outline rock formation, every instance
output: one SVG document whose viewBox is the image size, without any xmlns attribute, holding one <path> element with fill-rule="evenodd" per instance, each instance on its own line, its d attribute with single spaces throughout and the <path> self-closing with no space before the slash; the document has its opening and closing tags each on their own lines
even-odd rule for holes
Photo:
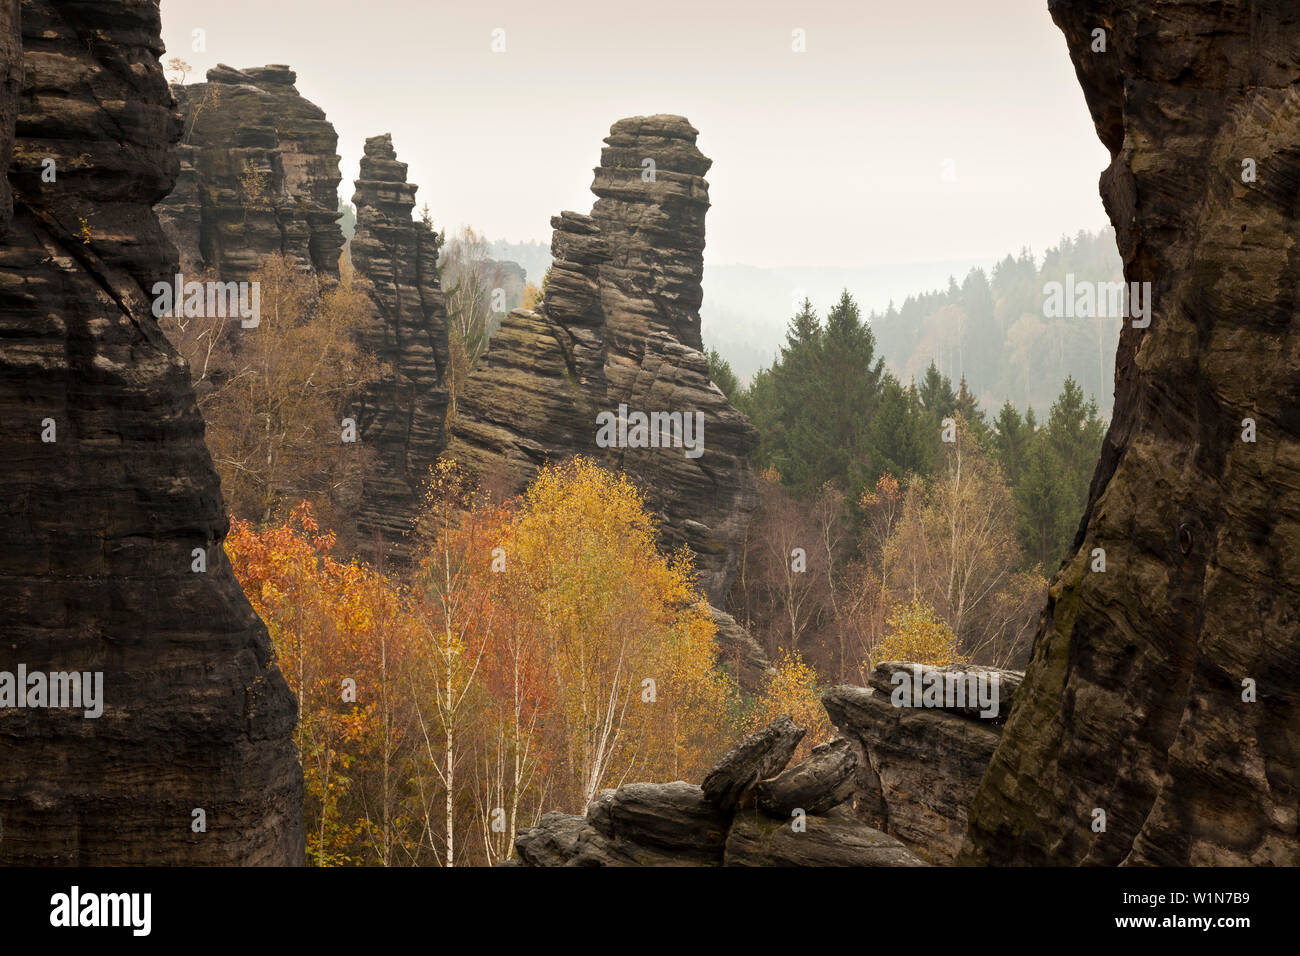
<svg viewBox="0 0 1300 956">
<path fill-rule="evenodd" d="M 282 65 L 237 70 L 223 65 L 208 72 L 206 83 L 172 86 L 184 118 L 178 185 L 158 210 L 162 221 L 180 249 L 182 271 L 195 273 L 208 269 L 222 281 L 246 281 L 266 255 L 283 253 L 302 269 L 337 278 L 344 239 L 338 221 L 339 161 L 336 132 L 322 111 L 297 93 L 295 72 Z M 407 183 L 407 165 L 397 161 L 389 135 L 367 139 L 354 199 L 357 221 L 349 252 L 358 276 L 368 282 L 375 321 L 354 331 L 361 345 L 380 359 L 385 373 L 341 417 L 355 417 L 363 446 L 371 453 L 360 490 L 343 507 L 355 520 L 355 528 L 340 528 L 347 545 L 356 545 L 367 557 L 403 560 L 408 554 L 406 535 L 415 521 L 425 476 L 444 446 L 448 395 L 442 381 L 448 363 L 447 318 L 438 276 L 438 240 L 428 223 L 412 220 L 417 185 Z"/>
<path fill-rule="evenodd" d="M 738 560 L 739 545 L 757 500 L 751 469 L 745 457 L 757 438 L 754 429 L 711 382 L 701 346 L 699 314 L 705 217 L 709 204 L 705 175 L 711 163 L 695 146 L 697 131 L 680 117 L 662 115 L 621 120 L 612 126 L 591 188 L 598 198 L 589 216 L 567 211 L 552 219 L 554 261 L 539 311 L 514 310 L 504 321 L 459 398 L 448 455 L 479 475 L 500 475 L 510 489 L 521 489 L 543 462 L 582 453 L 628 473 L 646 492 L 647 506 L 659 515 L 663 547 L 688 546 L 696 553 L 701 585 L 714 605 L 721 604 Z M 598 446 L 598 415 L 621 413 L 635 426 L 635 412 L 703 415 L 703 455 L 690 458 L 683 447 Z"/>
<path fill-rule="evenodd" d="M 19 2 L 15 0 L 0 0 L 0 169 L 7 170 L 11 159 L 17 113 L 22 81 L 22 59 Z M 0 238 L 4 235 L 12 214 L 12 196 L 7 176 L 0 176 Z"/>
<path fill-rule="evenodd" d="M 223 65 L 207 72 L 207 83 L 172 86 L 184 121 L 180 154 L 180 170 L 176 189 L 159 207 L 159 216 L 178 247 L 181 267 L 187 274 L 210 270 L 223 281 L 246 281 L 264 255 L 282 253 L 303 267 L 336 277 L 344 239 L 338 221 L 339 161 L 336 132 L 321 110 L 298 94 L 295 74 L 288 66 L 276 65 L 239 70 Z"/>
<path fill-rule="evenodd" d="M 12 220 L 0 244 L 0 404 L 7 426 L 0 435 L 0 602 L 7 612 L 0 652 L 0 758 L 0 864 L 294 864 L 303 862 L 302 778 L 292 741 L 296 704 L 271 656 L 268 636 L 234 579 L 221 546 L 228 524 L 186 368 L 156 326 L 147 289 L 176 271 L 176 254 L 151 209 L 174 185 L 180 122 L 158 60 L 162 50 L 158 4 L 144 0 L 24 0 L 20 9 L 25 81 L 16 103 L 8 58 L 0 75 L 0 143 L 14 142 L 7 178 L 13 194 Z M 89 707 L 15 706 L 13 681 L 22 667 L 28 675 L 81 672 L 88 692 L 102 673 L 101 716 Z M 0 2 L 0 50 L 13 51 L 15 2 Z M 23 688 L 29 704 L 41 704 L 34 682 Z M 207 832 L 195 832 L 196 809 L 204 812 Z"/>
<path fill-rule="evenodd" d="M 848 739 L 840 738 L 815 747 L 804 762 L 771 778 L 760 781 L 755 789 L 757 806 L 764 812 L 779 819 L 786 819 L 798 808 L 810 814 L 822 814 L 846 802 L 853 797 L 854 778 L 860 762 L 857 749 Z"/>
<path fill-rule="evenodd" d="M 732 812 L 759 783 L 778 774 L 791 758 L 806 732 L 804 728 L 799 727 L 787 716 L 781 716 L 763 729 L 751 735 L 727 753 L 715 767 L 706 775 L 701 788 L 710 801 L 724 811 Z"/>
<path fill-rule="evenodd" d="M 937 865 L 951 863 L 959 851 L 967 826 L 967 811 L 1001 736 L 1001 728 L 1022 677 L 1018 672 L 989 669 L 967 671 L 957 667 L 939 668 L 884 661 L 873 670 L 867 687 L 837 686 L 823 693 L 822 702 L 836 727 L 860 746 L 865 757 L 856 779 L 858 815 L 863 821 L 897 838 L 914 851 Z M 914 673 L 924 682 L 945 675 L 969 688 L 968 677 L 998 677 L 998 703 L 995 716 L 982 717 L 976 701 L 941 701 L 935 706 L 912 706 Z M 908 706 L 896 706 L 892 695 L 906 682 Z M 898 684 L 892 679 L 895 674 L 903 675 Z"/>
<path fill-rule="evenodd" d="M 958 862 L 1006 864 L 1300 864 L 1300 483 L 1300 321 L 1297 316 L 1296 212 L 1300 183 L 1300 14 L 1291 0 L 1132 4 L 1109 0 L 1050 0 L 1051 15 L 1063 31 L 1099 135 L 1113 158 L 1100 183 L 1130 283 L 1151 283 L 1152 316 L 1146 328 L 1127 321 L 1118 348 L 1115 409 L 1072 555 L 1055 576 L 1022 688 L 972 807 L 968 840 Z M 1105 572 L 1092 571 L 1099 548 L 1105 553 Z"/>
<path fill-rule="evenodd" d="M 712 607 L 711 611 L 716 628 L 716 640 L 719 662 L 736 680 L 739 687 L 747 693 L 760 692 L 765 677 L 772 669 L 769 659 L 761 646 L 746 629 L 739 625 L 731 615 Z"/>
<path fill-rule="evenodd" d="M 360 399 L 357 419 L 363 442 L 376 454 L 376 462 L 365 479 L 357 515 L 358 536 L 363 551 L 373 557 L 382 550 L 401 559 L 409 553 L 407 532 L 412 528 L 421 502 L 422 485 L 444 445 L 448 394 L 442 382 L 449 362 L 448 322 L 438 275 L 438 238 L 428 222 L 412 220 L 417 186 L 407 182 L 407 164 L 397 161 L 390 134 L 367 139 L 353 201 L 357 215 L 356 231 L 351 243 L 351 257 L 358 274 L 368 280 L 378 321 L 362 336 L 363 345 L 378 356 L 386 368 L 385 376 Z"/>
<path fill-rule="evenodd" d="M 601 792 L 589 805 L 585 816 L 551 813 L 543 816 L 538 826 L 521 831 L 515 840 L 519 866 L 916 866 L 925 864 L 894 838 L 855 819 L 841 804 L 852 795 L 841 783 L 854 766 L 852 744 L 842 739 L 817 748 L 806 761 L 781 773 L 805 732 L 785 716 L 735 746 L 707 776 L 702 788 L 680 781 L 662 784 L 640 783 Z M 764 812 L 763 786 L 767 794 L 798 795 L 820 809 L 787 808 L 779 798 L 773 813 Z"/>
</svg>

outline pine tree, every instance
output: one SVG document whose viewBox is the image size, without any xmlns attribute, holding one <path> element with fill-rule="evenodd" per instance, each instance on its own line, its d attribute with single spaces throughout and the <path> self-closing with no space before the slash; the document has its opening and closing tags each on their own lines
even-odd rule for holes
<svg viewBox="0 0 1300 956">
<path fill-rule="evenodd" d="M 926 371 L 918 390 L 922 406 L 935 421 L 952 414 L 956 406 L 956 398 L 950 379 L 940 373 L 935 363 L 932 361 Z"/>
<path fill-rule="evenodd" d="M 892 375 L 886 375 L 876 413 L 870 423 L 870 459 L 855 476 L 860 487 L 872 487 L 882 474 L 889 473 L 902 480 L 911 474 L 929 474 L 932 469 L 936 433 L 929 423 L 928 415 L 922 407 L 915 387 L 904 389 Z"/>
<path fill-rule="evenodd" d="M 1059 459 L 1054 455 L 1045 430 L 1040 430 L 1029 442 L 1029 453 L 1019 482 L 1012 492 L 1017 506 L 1017 526 L 1022 545 L 1029 560 L 1042 566 L 1050 574 L 1059 563 L 1069 545 L 1068 537 L 1073 531 L 1071 520 L 1077 522 L 1078 514 L 1074 513 L 1072 519 L 1068 490 L 1063 480 Z"/>
<path fill-rule="evenodd" d="M 850 473 L 856 464 L 870 458 L 869 425 L 879 406 L 881 385 L 885 373 L 883 359 L 875 359 L 875 341 L 872 329 L 861 320 L 860 310 L 848 291 L 844 290 L 839 300 L 829 313 L 821 341 L 820 362 L 800 419 L 802 427 L 797 436 L 799 451 L 810 458 L 804 491 L 814 491 L 826 481 L 836 482 L 855 499 L 859 489 Z"/>
<path fill-rule="evenodd" d="M 713 382 L 733 404 L 740 389 L 739 381 L 728 361 L 721 356 L 716 349 L 710 348 L 707 355 L 710 377 Z"/>
<path fill-rule="evenodd" d="M 1095 469 L 1105 426 L 1099 417 L 1095 400 L 1084 402 L 1083 393 L 1072 377 L 1067 377 L 1057 401 L 1052 405 L 1047 426 L 1048 439 L 1053 452 L 1060 463 L 1069 498 L 1079 514 L 1085 506 L 1091 478 Z"/>
<path fill-rule="evenodd" d="M 1025 466 L 1028 450 L 1028 444 L 1032 438 L 1033 428 L 1031 424 L 1022 418 L 1012 402 L 1006 401 L 994 423 L 992 444 L 1000 466 L 1008 482 L 1013 488 L 1017 486 Z"/>
<path fill-rule="evenodd" d="M 965 420 L 971 431 L 972 435 L 982 447 L 988 447 L 990 436 L 989 428 L 985 420 L 985 412 L 979 407 L 978 402 L 969 389 L 965 378 L 963 375 L 954 403 L 954 410 Z"/>
<path fill-rule="evenodd" d="M 824 331 L 810 300 L 805 298 L 800 309 L 788 324 L 785 344 L 771 370 L 772 381 L 770 417 L 774 426 L 769 439 L 769 463 L 777 468 L 787 486 L 802 489 L 815 488 L 817 464 L 809 448 L 816 443 L 816 435 L 809 420 L 809 408 L 816 399 L 821 364 Z"/>
</svg>

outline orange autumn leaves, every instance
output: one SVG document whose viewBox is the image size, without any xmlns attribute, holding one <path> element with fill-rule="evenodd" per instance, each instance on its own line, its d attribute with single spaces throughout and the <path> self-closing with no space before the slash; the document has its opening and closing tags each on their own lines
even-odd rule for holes
<svg viewBox="0 0 1300 956">
<path fill-rule="evenodd" d="M 297 509 L 287 523 L 260 531 L 236 521 L 226 545 L 238 577 L 271 633 L 283 669 L 301 704 L 298 740 L 306 776 L 309 850 L 315 863 L 482 864 L 509 858 L 514 833 L 551 809 L 579 813 L 600 789 L 640 780 L 698 780 L 745 726 L 747 709 L 731 679 L 716 668 L 715 626 L 685 553 L 664 557 L 656 548 L 656 529 L 634 484 L 583 459 L 543 468 L 525 494 L 498 506 L 477 495 L 448 463 L 436 468 L 418 540 L 419 565 L 400 581 L 332 556 L 333 537 L 318 530 L 307 507 Z M 356 701 L 345 700 L 344 679 L 356 681 Z"/>
<path fill-rule="evenodd" d="M 358 806 L 373 806 L 377 796 L 369 791 L 371 772 L 403 749 L 406 728 L 399 725 L 390 700 L 401 693 L 397 678 L 412 649 L 419 622 L 414 609 L 398 587 L 359 563 L 333 559 L 334 535 L 319 530 L 309 505 L 303 504 L 282 524 L 258 533 L 248 521 L 234 521 L 225 546 L 234 570 L 257 613 L 267 625 L 279 663 L 300 704 L 295 738 L 305 777 L 309 858 L 321 865 L 359 863 L 380 846 L 393 844 L 398 826 L 410 823 L 394 814 L 358 813 Z"/>
</svg>

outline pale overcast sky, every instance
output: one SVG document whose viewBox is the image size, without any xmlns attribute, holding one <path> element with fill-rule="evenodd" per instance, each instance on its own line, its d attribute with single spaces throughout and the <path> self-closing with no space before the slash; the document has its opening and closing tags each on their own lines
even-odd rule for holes
<svg viewBox="0 0 1300 956">
<path fill-rule="evenodd" d="M 451 3 L 426 0 L 162 0 L 163 31 L 168 50 L 196 67 L 191 81 L 219 62 L 239 68 L 285 62 L 297 71 L 299 91 L 323 109 L 340 133 L 344 197 L 350 200 L 364 137 L 388 131 L 438 223 L 452 233 L 467 223 L 494 239 L 550 241 L 549 217 L 563 209 L 589 211 L 591 173 L 610 123 L 626 115 L 682 113 L 700 130 L 699 146 L 711 159 L 707 262 L 779 266 L 861 266 L 934 260 L 985 259 L 1029 245 L 1040 254 L 1063 234 L 1106 223 L 1096 184 L 1107 157 L 1094 131 L 1062 39 L 1047 13 L 1046 0 L 659 0 L 644 4 L 586 0 L 509 0 Z M 504 29 L 506 52 L 492 52 L 493 30 Z M 192 50 L 193 30 L 205 30 L 206 52 Z M 791 50 L 795 29 L 805 31 L 806 53 Z"/>
</svg>

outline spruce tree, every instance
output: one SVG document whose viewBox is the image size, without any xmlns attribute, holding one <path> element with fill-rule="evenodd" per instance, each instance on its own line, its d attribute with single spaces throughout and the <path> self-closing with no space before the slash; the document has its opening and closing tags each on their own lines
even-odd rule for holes
<svg viewBox="0 0 1300 956">
<path fill-rule="evenodd" d="M 955 410 L 956 398 L 950 379 L 940 373 L 935 363 L 932 360 L 918 388 L 919 395 L 922 406 L 933 418 L 936 422 L 949 415 Z"/>
<path fill-rule="evenodd" d="M 1012 491 L 1017 507 L 1017 526 L 1022 545 L 1029 560 L 1042 566 L 1048 575 L 1054 571 L 1065 554 L 1079 514 L 1071 514 L 1068 490 L 1063 479 L 1059 460 L 1053 452 L 1045 428 L 1033 436 L 1029 443 L 1029 453 L 1018 483 Z"/>
<path fill-rule="evenodd" d="M 1096 464 L 1105 427 L 1099 417 L 1095 399 L 1085 402 L 1082 391 L 1072 377 L 1066 377 L 1060 396 L 1051 408 L 1046 429 L 1050 446 L 1059 463 L 1067 495 L 1077 519 L 1085 508 L 1090 483 Z"/>
<path fill-rule="evenodd" d="M 992 444 L 999 464 L 1010 486 L 1014 488 L 1018 485 L 1025 466 L 1028 453 L 1028 446 L 1033 434 L 1033 427 L 1022 418 L 1012 402 L 1006 401 L 994 422 L 994 431 L 992 437 Z"/>
<path fill-rule="evenodd" d="M 985 413 L 979 406 L 978 402 L 969 389 L 965 378 L 963 375 L 954 403 L 954 411 L 963 417 L 970 429 L 972 435 L 981 447 L 988 448 L 990 436 L 989 428 L 985 420 Z"/>
<path fill-rule="evenodd" d="M 710 348 L 706 355 L 708 362 L 710 377 L 728 399 L 734 404 L 740 389 L 740 383 L 728 361 L 722 357 L 716 349 Z"/>
</svg>

